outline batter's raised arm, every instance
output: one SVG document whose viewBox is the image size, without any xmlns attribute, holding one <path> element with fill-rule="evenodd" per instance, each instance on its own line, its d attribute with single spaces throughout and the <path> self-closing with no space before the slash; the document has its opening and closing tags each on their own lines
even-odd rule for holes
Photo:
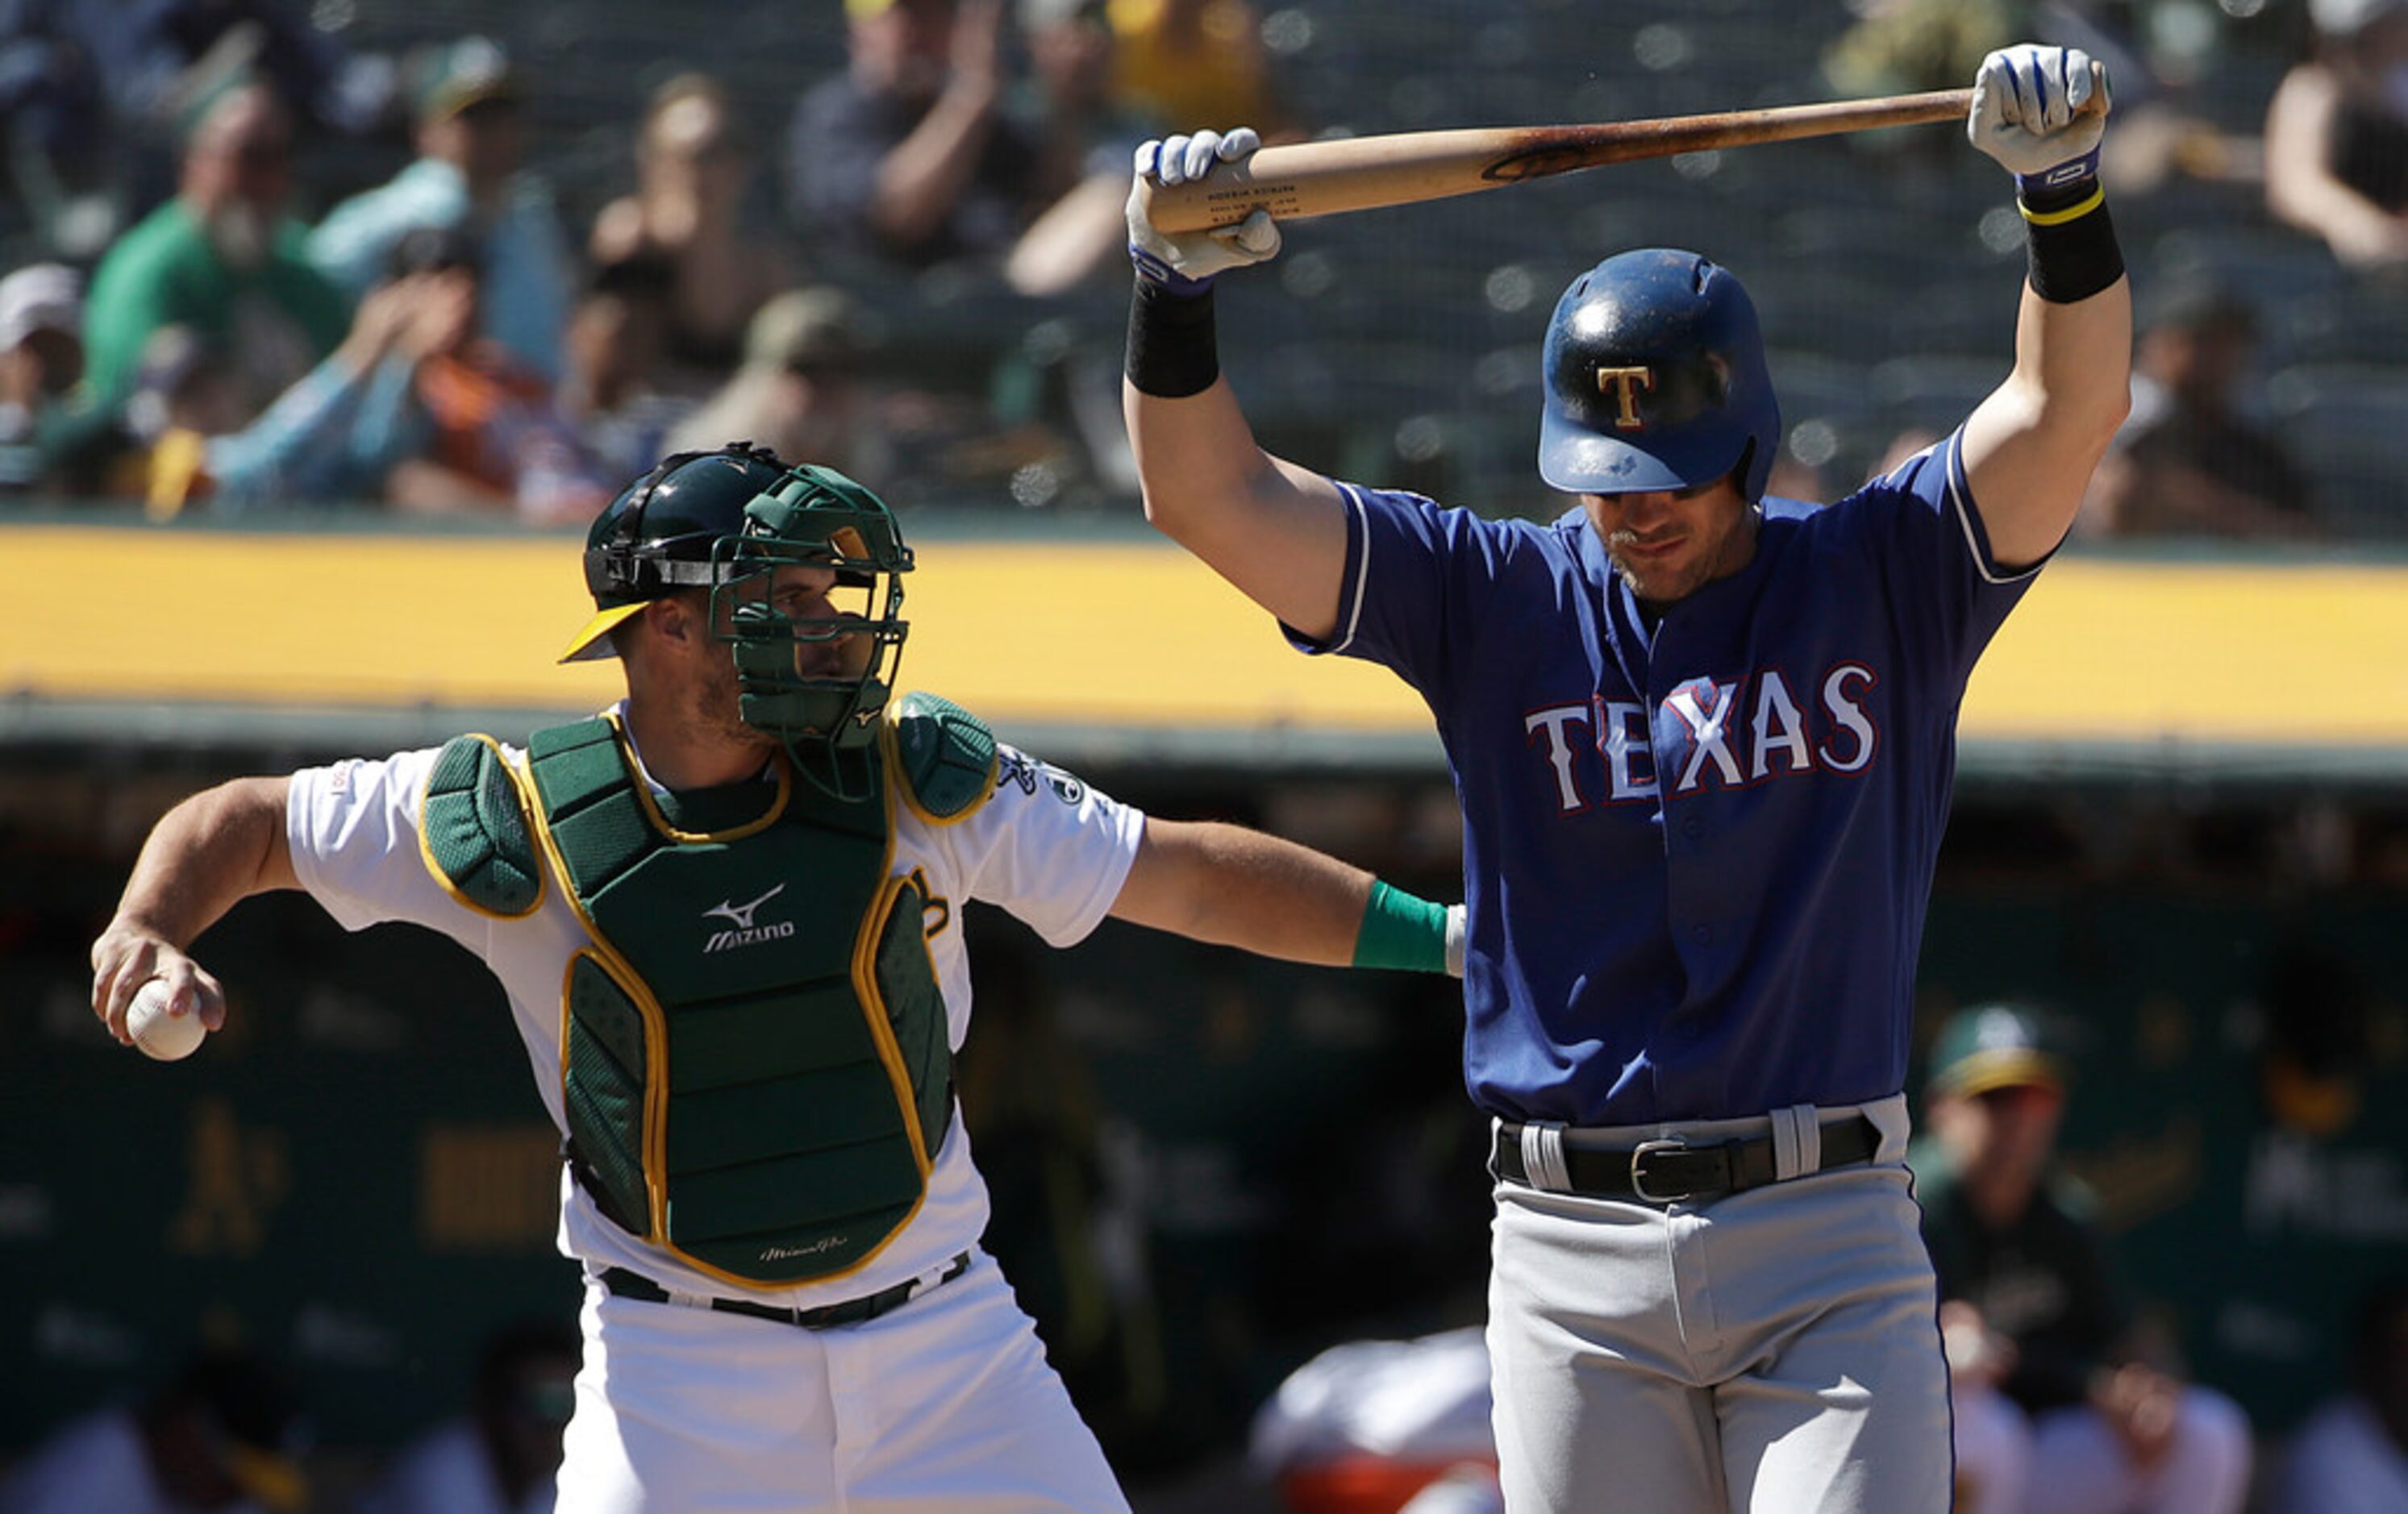
<svg viewBox="0 0 2408 1514">
<path fill-rule="evenodd" d="M 1336 484 L 1312 470 L 1271 457 L 1261 449 L 1217 364 L 1212 283 L 1217 273 L 1273 257 L 1282 246 L 1280 230 L 1260 209 L 1232 229 L 1169 236 L 1155 230 L 1145 217 L 1150 183 L 1179 183 L 1205 177 L 1221 164 L 1240 162 L 1259 145 L 1255 132 L 1240 127 L 1226 136 L 1208 131 L 1140 146 L 1127 210 L 1131 255 L 1136 266 L 1124 389 L 1125 408 L 1148 519 L 1283 621 L 1312 637 L 1325 637 L 1335 629 L 1345 551 L 1343 507 Z"/>
<path fill-rule="evenodd" d="M 221 985 L 185 954 L 184 949 L 240 900 L 257 893 L 298 887 L 285 834 L 286 778 L 255 778 L 233 780 L 187 798 L 162 819 L 146 841 L 113 918 L 93 947 L 94 1012 L 121 1043 L 129 1043 L 124 1016 L 136 992 L 151 978 L 165 980 L 177 1008 L 198 1015 L 212 1032 L 222 1025 L 224 1002 Z"/>
<path fill-rule="evenodd" d="M 1227 823 L 1168 821 L 1149 816 L 1139 850 L 1111 913 L 1115 919 L 1273 957 L 1324 965 L 1378 967 L 1462 974 L 1462 907 L 1440 907 L 1398 891 L 1357 867 L 1299 844 Z"/>
<path fill-rule="evenodd" d="M 2099 150 L 2105 127 L 2104 76 L 2080 50 L 2023 45 L 1989 53 L 1976 79 L 1968 130 L 1973 144 L 2013 171 L 2029 240 L 2029 269 L 2019 313 L 2014 368 L 2003 384 L 1977 407 L 1965 427 L 1963 455 L 1971 494 L 1997 564 L 2009 568 L 2029 565 L 2055 550 L 2071 524 L 2092 474 L 2128 411 L 2132 322 L 2129 287 L 2098 177 Z"/>
</svg>

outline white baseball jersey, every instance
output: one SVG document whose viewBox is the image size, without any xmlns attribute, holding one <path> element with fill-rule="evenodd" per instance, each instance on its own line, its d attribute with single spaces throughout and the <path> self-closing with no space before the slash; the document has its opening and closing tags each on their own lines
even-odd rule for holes
<svg viewBox="0 0 2408 1514">
<path fill-rule="evenodd" d="M 464 907 L 437 880 L 421 856 L 420 808 L 437 748 L 376 760 L 351 760 L 293 776 L 286 827 L 296 874 L 308 892 L 347 930 L 396 920 L 419 923 L 451 936 L 484 962 L 504 986 L 545 1107 L 564 1130 L 560 1003 L 566 963 L 590 937 L 564 889 L 552 878 L 534 915 L 501 921 Z M 958 1053 L 969 1022 L 972 991 L 959 918 L 962 905 L 974 897 L 1001 906 L 1057 948 L 1074 944 L 1095 929 L 1117 897 L 1143 834 L 1143 814 L 1010 747 L 999 747 L 1000 779 L 989 803 L 955 822 L 933 826 L 894 802 L 893 877 L 923 876 L 930 896 L 927 946 L 947 1008 L 951 1046 Z M 625 1267 L 679 1293 L 741 1297 L 803 1309 L 861 1296 L 934 1271 L 976 1244 L 988 1221 L 989 1203 L 957 1114 L 928 1179 L 927 1198 L 904 1230 L 863 1268 L 841 1278 L 789 1288 L 746 1288 L 696 1272 L 605 1219 L 585 1191 L 564 1175 L 560 1249 L 593 1268 Z M 758 924 L 777 923 L 778 899 L 755 902 Z M 523 773 L 523 750 L 505 746 L 505 756 Z"/>
</svg>

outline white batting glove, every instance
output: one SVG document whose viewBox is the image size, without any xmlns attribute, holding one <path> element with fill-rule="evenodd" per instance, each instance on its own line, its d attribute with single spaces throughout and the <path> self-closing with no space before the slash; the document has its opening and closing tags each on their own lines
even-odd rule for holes
<svg viewBox="0 0 2408 1514">
<path fill-rule="evenodd" d="M 2104 134 L 2107 101 L 2103 71 L 2094 79 L 2093 59 L 2083 50 L 2024 44 L 1991 51 L 1981 64 L 1973 86 L 1967 135 L 1973 145 L 2016 175 L 2019 191 L 2054 187 L 2096 175 L 2096 158 Z M 2082 113 L 2096 93 L 2100 95 L 2098 112 Z"/>
<path fill-rule="evenodd" d="M 1218 164 L 1240 162 L 1260 147 L 1259 136 L 1253 128 L 1238 127 L 1225 135 L 1209 130 L 1142 143 L 1135 152 L 1133 187 L 1126 206 L 1130 255 L 1140 276 L 1181 293 L 1199 293 L 1219 272 L 1268 260 L 1282 249 L 1283 233 L 1267 211 L 1257 209 L 1234 227 L 1172 235 L 1156 230 L 1146 218 L 1140 189 L 1147 180 L 1168 187 L 1205 178 Z"/>
</svg>

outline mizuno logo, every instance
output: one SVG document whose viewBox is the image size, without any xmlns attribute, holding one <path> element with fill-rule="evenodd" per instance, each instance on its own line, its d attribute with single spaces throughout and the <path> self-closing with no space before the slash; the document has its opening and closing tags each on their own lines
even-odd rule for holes
<svg viewBox="0 0 2408 1514">
<path fill-rule="evenodd" d="M 773 1247 L 766 1249 L 760 1253 L 759 1261 L 770 1262 L 808 1257 L 836 1249 L 849 1243 L 849 1235 L 832 1235 L 824 1237 L 806 1247 Z"/>
<path fill-rule="evenodd" d="M 787 885 L 781 882 L 753 900 L 740 906 L 726 902 L 703 911 L 704 917 L 724 917 L 740 931 L 752 929 L 754 913 L 760 906 L 781 892 Z"/>
<path fill-rule="evenodd" d="M 712 932 L 702 950 L 708 954 L 793 936 L 797 929 L 794 921 L 777 921 L 755 926 L 753 917 L 760 907 L 781 892 L 787 886 L 781 883 L 742 906 L 728 901 L 702 911 L 705 918 L 717 917 L 729 921 L 734 928 Z"/>
</svg>

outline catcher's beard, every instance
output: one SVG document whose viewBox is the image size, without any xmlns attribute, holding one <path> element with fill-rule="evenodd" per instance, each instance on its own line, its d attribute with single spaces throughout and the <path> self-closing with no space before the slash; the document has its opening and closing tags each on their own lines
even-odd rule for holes
<svg viewBox="0 0 2408 1514">
<path fill-rule="evenodd" d="M 725 748 L 759 750 L 766 759 L 779 745 L 774 737 L 744 722 L 740 715 L 740 687 L 730 648 L 719 647 L 719 656 L 706 660 L 704 672 L 684 685 L 686 695 L 685 718 L 688 728 L 701 738 Z"/>
</svg>

